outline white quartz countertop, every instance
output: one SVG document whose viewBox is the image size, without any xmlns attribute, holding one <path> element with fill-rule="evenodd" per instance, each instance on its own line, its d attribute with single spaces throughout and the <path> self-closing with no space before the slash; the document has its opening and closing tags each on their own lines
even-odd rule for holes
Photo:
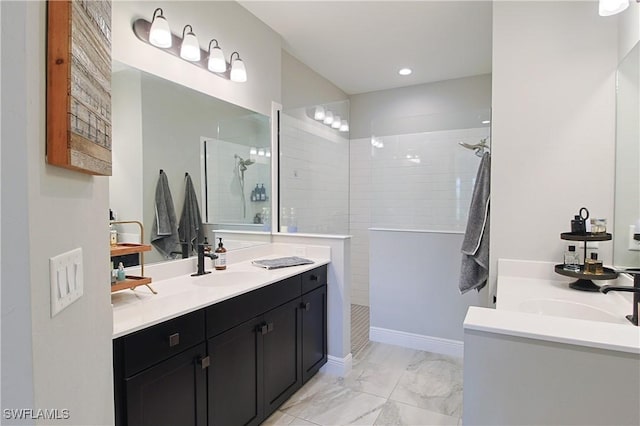
<svg viewBox="0 0 640 426">
<path fill-rule="evenodd" d="M 553 264 L 546 262 L 531 262 L 500 259 L 498 269 L 497 309 L 470 307 L 464 322 L 465 329 L 475 330 L 575 345 L 640 354 L 640 328 L 631 324 L 624 316 L 632 312 L 632 305 L 630 293 L 609 292 L 607 295 L 599 292 L 586 292 L 569 289 L 569 283 L 574 280 L 553 273 Z M 624 277 L 617 279 L 616 285 L 630 285 L 631 281 Z M 615 281 L 599 281 L 597 285 L 612 284 Z"/>
<path fill-rule="evenodd" d="M 120 291 L 112 294 L 113 316 L 113 339 L 117 338 L 182 315 L 234 297 L 285 279 L 329 263 L 329 257 L 321 257 L 303 256 L 315 262 L 313 264 L 268 270 L 251 265 L 251 259 L 229 264 L 226 270 L 215 270 L 209 267 L 210 262 L 206 259 L 210 274 L 192 277 L 189 273 L 170 278 L 152 282 L 152 287 L 159 293 L 155 295 L 144 286 L 131 290 Z M 263 259 L 283 257 L 279 254 L 258 257 Z"/>
</svg>

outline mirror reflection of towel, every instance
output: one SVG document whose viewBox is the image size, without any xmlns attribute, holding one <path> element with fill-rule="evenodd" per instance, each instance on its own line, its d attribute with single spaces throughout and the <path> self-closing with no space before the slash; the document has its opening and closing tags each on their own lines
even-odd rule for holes
<svg viewBox="0 0 640 426">
<path fill-rule="evenodd" d="M 153 224 L 151 231 L 151 243 L 161 254 L 167 258 L 172 258 L 171 252 L 175 250 L 179 242 L 178 235 L 176 214 L 166 174 L 162 170 L 156 187 L 155 198 L 155 212 Z"/>
<path fill-rule="evenodd" d="M 484 153 L 478 171 L 474 191 L 472 197 L 465 235 L 461 249 L 462 253 L 461 272 L 460 276 L 459 289 L 462 294 L 473 289 L 481 290 L 486 284 L 489 272 L 489 225 L 490 203 L 490 153 Z"/>
<path fill-rule="evenodd" d="M 189 254 L 193 251 L 197 251 L 197 244 L 204 242 L 204 232 L 197 198 L 191 178 L 187 173 L 185 180 L 185 198 L 178 229 L 178 233 L 180 242 L 189 242 Z"/>
</svg>

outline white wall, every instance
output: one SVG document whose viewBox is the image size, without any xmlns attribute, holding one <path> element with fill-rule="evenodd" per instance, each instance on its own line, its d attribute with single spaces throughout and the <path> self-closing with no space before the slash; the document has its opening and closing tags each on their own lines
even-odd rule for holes
<svg viewBox="0 0 640 426">
<path fill-rule="evenodd" d="M 640 39 L 640 4 L 637 2 L 630 1 L 629 8 L 622 13 L 609 18 L 610 19 L 618 19 L 618 59 L 620 62 Z"/>
<path fill-rule="evenodd" d="M 617 62 L 616 21 L 599 17 L 592 2 L 495 2 L 493 9 L 493 84 L 491 239 L 491 284 L 495 286 L 497 259 L 502 257 L 549 261 L 561 261 L 566 244 L 558 238 L 560 233 L 570 230 L 570 220 L 580 207 L 587 206 L 593 217 L 613 218 L 614 145 L 615 141 L 615 73 Z M 612 243 L 600 243 L 600 256 L 606 264 L 611 262 Z"/>
<path fill-rule="evenodd" d="M 352 139 L 362 138 L 371 136 L 371 126 L 373 122 L 393 118 L 435 114 L 447 112 L 454 113 L 461 110 L 476 110 L 488 108 L 491 102 L 491 75 L 476 76 L 381 91 L 360 94 L 350 97 L 351 107 L 350 114 L 351 120 L 350 135 Z M 389 133 L 380 132 L 375 135 L 398 134 L 393 131 Z"/>
<path fill-rule="evenodd" d="M 209 2 L 189 1 L 161 1 L 152 3 L 145 1 L 113 1 L 112 55 L 113 59 L 229 102 L 266 115 L 270 115 L 272 101 L 279 101 L 281 94 L 281 37 L 236 2 L 222 1 Z M 155 7 L 161 7 L 174 34 L 181 34 L 184 25 L 191 24 L 202 48 L 214 37 L 218 40 L 228 59 L 232 52 L 238 51 L 247 68 L 248 79 L 247 83 L 236 83 L 218 77 L 209 72 L 142 42 L 132 32 L 132 24 L 138 17 L 150 21 Z"/>
<path fill-rule="evenodd" d="M 110 305 L 108 231 L 108 182 L 106 177 L 94 177 L 45 164 L 46 2 L 7 3 L 2 2 L 3 54 L 11 54 L 11 60 L 2 60 L 3 77 L 12 77 L 10 84 L 3 84 L 2 116 L 3 120 L 3 206 L 12 205 L 11 214 L 21 209 L 19 217 L 3 214 L 3 220 L 14 219 L 11 224 L 16 233 L 11 240 L 11 251 L 4 246 L 2 304 L 3 347 L 16 353 L 3 359 L 3 398 L 3 408 L 28 408 L 69 409 L 70 419 L 55 424 L 81 424 L 104 425 L 113 424 L 113 398 L 111 347 L 112 317 Z M 83 248 L 84 295 L 54 318 L 50 317 L 49 258 L 77 247 Z M 26 315 L 25 322 L 13 322 L 17 317 Z M 5 192 L 5 182 L 12 183 L 12 188 Z M 6 320 L 12 331 L 5 334 Z M 23 310 L 13 314 L 7 307 Z M 4 233 L 3 244 L 12 234 Z M 5 31 L 11 31 L 11 39 L 7 38 Z M 15 169 L 5 167 L 9 161 Z M 52 421 L 37 421 L 45 425 Z"/>
</svg>

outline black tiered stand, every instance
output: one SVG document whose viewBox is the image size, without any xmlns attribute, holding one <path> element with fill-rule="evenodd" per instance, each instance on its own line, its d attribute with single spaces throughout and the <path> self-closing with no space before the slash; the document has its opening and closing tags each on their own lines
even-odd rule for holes
<svg viewBox="0 0 640 426">
<path fill-rule="evenodd" d="M 558 274 L 574 278 L 578 278 L 578 280 L 570 284 L 569 287 L 577 290 L 595 292 L 599 291 L 599 286 L 595 285 L 592 280 L 609 280 L 617 278 L 618 273 L 609 268 L 603 268 L 603 274 L 584 273 L 584 264 L 580 266 L 580 271 L 570 271 L 564 269 L 564 264 L 557 264 L 554 269 Z M 561 239 L 572 241 L 580 241 L 584 242 L 584 259 L 586 259 L 587 249 L 587 242 L 592 241 L 610 241 L 613 236 L 609 233 L 591 234 L 593 233 L 578 234 L 567 232 L 569 233 L 561 233 Z"/>
</svg>

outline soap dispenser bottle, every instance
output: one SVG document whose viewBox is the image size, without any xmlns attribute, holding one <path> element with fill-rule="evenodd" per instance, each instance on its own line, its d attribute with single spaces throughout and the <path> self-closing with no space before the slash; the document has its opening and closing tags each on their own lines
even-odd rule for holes
<svg viewBox="0 0 640 426">
<path fill-rule="evenodd" d="M 217 238 L 219 239 L 219 243 L 217 249 L 216 247 L 215 253 L 217 257 L 214 261 L 214 266 L 216 270 L 225 270 L 226 268 L 226 249 L 223 245 L 222 238 Z"/>
</svg>

